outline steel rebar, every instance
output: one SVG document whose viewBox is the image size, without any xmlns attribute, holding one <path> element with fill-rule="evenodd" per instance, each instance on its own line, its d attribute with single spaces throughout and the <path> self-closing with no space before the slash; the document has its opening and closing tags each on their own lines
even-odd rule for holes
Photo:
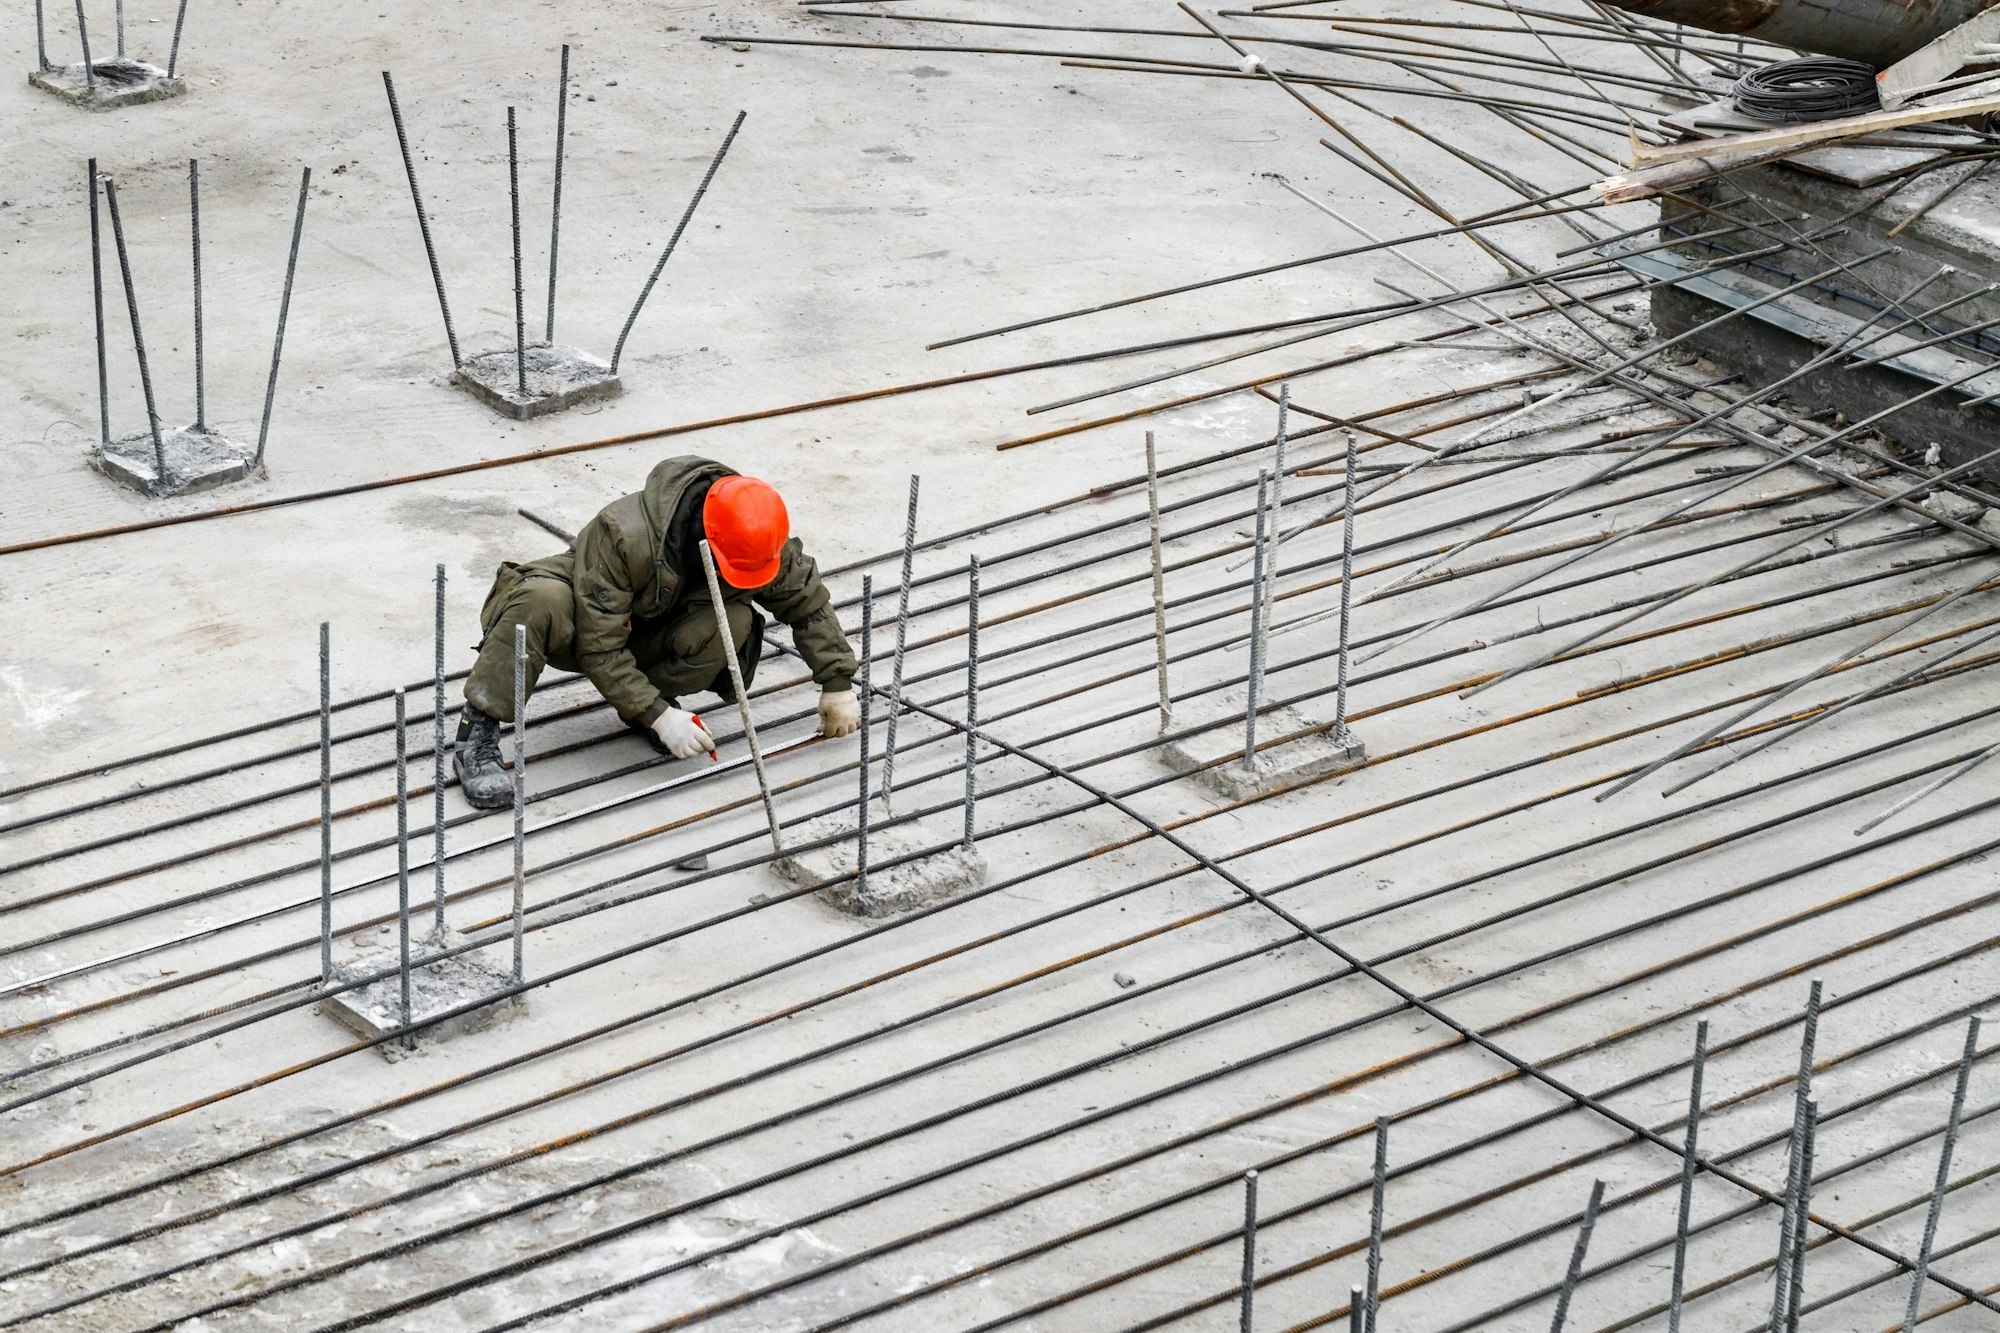
<svg viewBox="0 0 2000 1333">
<path fill-rule="evenodd" d="M 865 903 L 868 890 L 869 850 L 872 705 L 872 680 L 873 594 L 872 576 L 863 574 L 862 586 L 859 668 L 859 696 L 860 724 L 858 730 L 855 893 Z"/>
<path fill-rule="evenodd" d="M 96 84 L 94 65 L 90 52 L 83 4 L 83 0 L 75 0 L 75 11 L 78 24 L 80 44 L 83 56 L 83 69 L 86 88 L 94 95 Z"/>
<path fill-rule="evenodd" d="M 413 1020 L 410 938 L 409 845 L 406 702 L 403 690 L 399 687 L 395 692 L 396 755 L 397 929 L 399 952 L 400 1023 L 405 1049 L 415 1049 Z"/>
<path fill-rule="evenodd" d="M 384 69 L 382 77 L 424 247 L 440 309 L 455 370 L 462 365 L 460 354 L 428 217 L 421 198 L 408 139 L 391 73 Z"/>
<path fill-rule="evenodd" d="M 771 838 L 774 855 L 783 856 L 785 848 L 764 759 L 764 754 L 750 710 L 747 687 L 734 645 L 735 640 L 713 554 L 704 538 L 699 544 L 716 625 L 717 641 L 722 650 L 744 738 L 750 753 Z"/>
<path fill-rule="evenodd" d="M 258 443 L 251 465 L 253 469 L 263 466 L 264 461 L 286 326 L 296 270 L 306 206 L 310 189 L 311 167 L 302 168 L 301 181 L 274 339 L 273 352 L 259 428 Z"/>
<path fill-rule="evenodd" d="M 1690 1065 L 1689 1109 L 1687 1113 L 1674 1249 L 1673 1269 L 1668 1311 L 1668 1333 L 1679 1333 L 1685 1285 L 1687 1247 L 1698 1146 L 1698 1133 L 1702 1107 L 1702 1086 L 1708 1046 L 1709 1028 L 1708 1020 L 1704 1019 L 1697 1023 L 1693 1056 Z"/>
<path fill-rule="evenodd" d="M 627 317 L 616 341 L 610 363 L 611 375 L 617 373 L 626 340 L 653 288 L 707 190 L 748 113 L 739 111 L 688 204 Z"/>
<path fill-rule="evenodd" d="M 319 629 L 320 726 L 320 772 L 319 785 L 320 799 L 319 834 L 320 856 L 320 971 L 323 985 L 332 982 L 332 810 L 332 776 L 330 623 L 322 620 Z"/>
<path fill-rule="evenodd" d="M 193 429 L 198 432 L 206 432 L 205 397 L 205 373 L 199 184 L 198 160 L 190 159 L 188 178 L 191 231 L 192 273 L 193 344 L 195 379 L 195 419 Z"/>
<path fill-rule="evenodd" d="M 1566 1275 L 1561 1286 L 1550 1327 L 1550 1333 L 1561 1333 L 1567 1321 L 1569 1306 L 1580 1277 L 1606 1186 L 1601 1178 L 1594 1182 L 1578 1232 Z"/>
<path fill-rule="evenodd" d="M 1257 719 L 1260 708 L 1265 665 L 1265 610 L 1267 603 L 1267 521 L 1270 484 L 1270 473 L 1267 469 L 1259 471 L 1253 552 L 1254 560 L 1251 593 L 1252 623 L 1249 642 L 1249 659 L 1246 686 L 1245 729 L 1243 763 L 1246 770 L 1255 770 L 1257 762 Z"/>
<path fill-rule="evenodd" d="M 524 978 L 524 939 L 525 899 L 526 715 L 528 696 L 526 681 L 528 655 L 525 625 L 516 624 L 513 646 L 513 693 L 514 715 L 512 720 L 513 760 L 511 778 L 512 815 L 512 856 L 511 913 L 512 961 L 511 978 L 514 985 L 521 985 Z"/>
<path fill-rule="evenodd" d="M 896 624 L 896 632 L 888 715 L 880 787 L 886 813 L 893 813 L 894 773 L 897 750 L 898 726 L 901 713 L 910 597 L 917 526 L 920 478 L 914 473 L 909 478 L 908 503 L 901 562 Z M 869 600 L 864 593 L 864 606 Z"/>
<path fill-rule="evenodd" d="M 1386 1189 L 1388 1170 L 1388 1145 L 1391 1117 L 1384 1115 L 1375 1120 L 1374 1149 L 1369 1216 L 1369 1230 L 1365 1276 L 1365 1328 L 1368 1333 L 1376 1333 L 1380 1306 L 1381 1277 Z"/>
<path fill-rule="evenodd" d="M 511 247 L 514 299 L 514 359 L 516 374 L 516 393 L 522 400 L 527 398 L 525 375 L 525 327 L 518 158 L 515 107 L 509 106 L 506 111 L 506 127 L 508 155 Z"/>
<path fill-rule="evenodd" d="M 167 69 L 167 77 L 171 79 L 176 76 L 177 68 L 178 52 L 184 27 L 188 0 L 179 0 L 170 49 L 169 63 Z"/>
<path fill-rule="evenodd" d="M 980 722 L 979 700 L 980 558 L 975 552 L 968 557 L 967 570 L 966 682 L 965 695 L 963 819 L 962 846 L 970 850 L 975 844 L 975 820 L 977 793 L 977 733 Z"/>
<path fill-rule="evenodd" d="M 136 293 L 118 205 L 115 181 L 107 176 L 104 181 L 107 208 L 111 219 L 114 242 L 119 261 L 129 318 L 132 330 L 155 462 L 155 485 L 163 493 L 171 484 L 166 462 L 136 299 Z"/>
<path fill-rule="evenodd" d="M 111 444 L 108 401 L 107 342 L 104 312 L 100 224 L 99 215 L 97 158 L 90 158 L 87 164 L 87 191 L 89 195 L 93 305 L 97 363 L 97 381 L 100 423 L 100 448 Z M 40 18 L 40 0 L 37 0 L 38 38 Z"/>
<path fill-rule="evenodd" d="M 1146 492 L 1148 511 L 1148 541 L 1151 569 L 1154 641 L 1157 671 L 1159 730 L 1164 733 L 1171 728 L 1173 716 L 1168 666 L 1167 623 L 1158 481 L 1158 468 L 1153 431 L 1145 432 Z"/>
<path fill-rule="evenodd" d="M 1981 1024 L 1978 1015 L 1968 1018 L 1966 1036 L 1940 1152 L 1935 1181 L 1931 1194 L 1902 1328 L 1907 1333 L 1916 1326 L 1925 1281 L 1927 1277 L 1950 1170 L 1962 1117 Z"/>
<path fill-rule="evenodd" d="M 446 826 L 445 790 L 447 785 L 446 694 L 446 566 L 441 562 L 435 565 L 434 621 L 433 768 L 432 792 L 433 802 L 433 890 L 434 904 L 432 933 L 440 943 L 445 936 L 446 884 Z"/>
<path fill-rule="evenodd" d="M 563 178 L 566 144 L 566 113 L 568 94 L 570 45 L 565 43 L 561 46 L 553 181 L 549 265 L 545 328 L 545 342 L 553 348 L 556 305 L 559 240 Z"/>
<path fill-rule="evenodd" d="M 1242 1175 L 1244 1190 L 1244 1219 L 1242 1231 L 1241 1288 L 1239 1319 L 1239 1333 L 1255 1333 L 1254 1310 L 1258 1214 L 1258 1172 L 1253 1168 Z"/>
</svg>

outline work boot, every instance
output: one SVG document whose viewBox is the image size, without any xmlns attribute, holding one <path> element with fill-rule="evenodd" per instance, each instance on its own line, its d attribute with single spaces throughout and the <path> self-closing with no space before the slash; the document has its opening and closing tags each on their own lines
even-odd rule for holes
<svg viewBox="0 0 2000 1333">
<path fill-rule="evenodd" d="M 471 806 L 481 809 L 496 809 L 511 805 L 513 796 L 513 778 L 503 766 L 499 738 L 499 722 L 468 704 L 464 708 L 453 748 L 453 765 L 463 797 Z"/>
</svg>

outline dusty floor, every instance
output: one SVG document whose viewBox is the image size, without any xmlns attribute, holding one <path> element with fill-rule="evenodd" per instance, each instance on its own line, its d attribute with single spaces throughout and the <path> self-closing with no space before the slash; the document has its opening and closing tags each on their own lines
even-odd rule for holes
<svg viewBox="0 0 2000 1333">
<path fill-rule="evenodd" d="M 1195 861 L 1197 850 L 1445 1010 L 1677 1142 L 1695 1020 L 1712 1023 L 1705 1145 L 1762 1186 L 1778 1185 L 1807 981 L 1824 979 L 1821 1161 L 1846 1162 L 1941 1122 L 1965 1015 L 2000 1003 L 1992 770 L 1861 840 L 1852 827 L 1993 737 L 1985 677 L 1941 671 L 1663 803 L 1660 778 L 1598 803 L 1603 786 L 1934 597 L 1991 573 L 1991 550 L 1892 509 L 1788 549 L 1801 517 L 1859 512 L 1866 496 L 1800 468 L 1772 472 L 1608 556 L 1354 671 L 1352 716 L 1371 761 L 1355 774 L 1239 805 L 1158 763 L 1141 434 L 1160 443 L 1174 682 L 1188 716 L 1244 674 L 1246 546 L 1277 411 L 1248 392 L 1007 452 L 996 442 L 1449 326 L 1433 314 L 1030 417 L 1023 409 L 1203 358 L 1213 344 L 998 378 L 0 556 L 0 1069 L 32 1072 L 0 1087 L 0 1318 L 46 1329 L 436 1329 L 664 1327 L 703 1311 L 718 1329 L 1235 1328 L 1242 1169 L 1262 1168 L 1261 1328 L 1315 1327 L 1361 1278 L 1374 1117 L 1395 1114 L 1384 1326 L 1442 1329 L 1520 1296 L 1484 1328 L 1544 1328 L 1592 1177 L 1612 1184 L 1593 1263 L 1671 1237 L 1678 1161 L 1465 1046 Z M 927 341 L 1347 243 L 1350 235 L 1264 178 L 1278 172 L 1384 233 L 1429 221 L 1316 146 L 1317 126 L 1277 91 L 996 56 L 703 45 L 702 32 L 912 35 L 758 0 L 734 7 L 540 6 L 191 12 L 187 99 L 94 118 L 8 84 L 19 144 L 0 235 L 41 296 L 0 342 L 0 547 L 1154 339 L 1377 303 L 1412 275 L 1387 255 L 1312 267 L 937 352 Z M 316 625 L 334 626 L 336 922 L 360 957 L 395 955 L 389 688 L 411 687 L 415 911 L 429 910 L 431 569 L 446 564 L 456 672 L 493 564 L 551 547 L 517 505 L 570 526 L 675 451 L 706 452 L 778 483 L 854 625 L 863 569 L 889 615 L 908 474 L 924 478 L 907 680 L 896 808 L 947 823 L 961 796 L 966 558 L 983 559 L 981 718 L 1103 792 L 989 750 L 978 771 L 987 887 L 923 917 L 862 922 L 777 879 L 733 714 L 713 706 L 727 764 L 657 762 L 572 680 L 543 690 L 531 720 L 527 1014 L 389 1065 L 316 1011 Z M 190 416 L 185 158 L 203 159 L 211 417 L 253 436 L 298 165 L 315 173 L 266 482 L 214 495 L 149 503 L 87 470 L 95 411 L 83 159 L 118 177 L 163 415 Z M 1772 455 L 1737 443 L 1667 453 L 1397 595 L 1365 600 L 1504 509 L 1587 476 L 1611 454 L 1436 468 L 1370 502 L 1357 522 L 1357 633 L 1367 651 L 1584 540 L 1666 510 Z M 530 327 L 539 326 L 556 46 L 574 42 L 558 338 L 602 354 L 735 111 L 748 120 L 627 348 L 623 397 L 551 418 L 508 423 L 446 384 L 450 366 L 377 72 L 395 71 L 466 352 L 509 336 L 503 109 L 522 114 Z M 1339 497 L 1342 418 L 1439 397 L 1373 421 L 1363 466 L 1399 466 L 1552 386 L 1546 361 L 1483 335 L 1461 348 L 1410 347 L 1299 381 L 1284 504 L 1314 514 Z M 788 826 L 852 805 L 854 743 L 816 743 L 798 662 L 774 653 L 759 672 L 757 714 Z M 1937 1268 L 1978 1289 L 1997 1281 L 1992 1064 L 1977 1071 Z M 1824 1184 L 1818 1211 L 1912 1253 L 1936 1150 L 1928 1143 Z M 505 817 L 472 819 L 447 798 L 450 924 L 503 940 L 511 863 Z M 1879 1255 L 1846 1241 L 1813 1251 L 1811 1296 L 1876 1278 L 1806 1327 L 1872 1329 L 1900 1318 L 1905 1287 Z M 1697 1239 L 1690 1270 L 1703 1283 L 1769 1257 L 1778 1221 L 1737 1186 L 1703 1180 L 1698 1217 L 1745 1210 Z M 1973 596 L 1773 711 L 1826 702 L 1956 648 L 1909 643 L 1989 623 L 1991 596 Z M 1650 593 L 1728 577 L 1567 661 L 1466 699 L 1457 693 Z M 1272 694 L 1330 722 L 1336 637 L 1327 620 L 1273 638 Z M 1580 1289 L 1571 1327 L 1622 1328 L 1664 1298 L 1668 1253 L 1657 1249 Z M 1282 547 L 1278 621 L 1332 605 L 1341 529 L 1327 524 Z M 1668 417 L 1618 395 L 1586 395 L 1512 447 L 1585 446 Z M 1466 117 L 1462 142 L 1553 188 L 1580 180 L 1577 164 Z M 1468 213 L 1506 196 L 1434 150 L 1409 169 Z M 1754 1327 L 1769 1281 L 1740 1280 L 1694 1306 L 1699 1327 Z M 114 430 L 144 419 L 120 305 L 110 303 Z M 1417 249 L 1454 280 L 1492 280 L 1470 246 Z M 1578 237 L 1539 222 L 1508 233 L 1538 263 Z M 1102 20 L 1101 6 L 1045 4 L 1044 21 Z M 7 54 L 31 67 L 32 29 L 15 24 Z M 1931 1326 L 1994 1328 L 1976 1307 Z M 914 38 L 976 46 L 977 28 Z"/>
</svg>

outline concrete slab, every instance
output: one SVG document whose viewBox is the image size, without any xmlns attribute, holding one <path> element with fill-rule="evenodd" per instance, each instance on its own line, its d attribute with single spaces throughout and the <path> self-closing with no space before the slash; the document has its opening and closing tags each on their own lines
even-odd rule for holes
<svg viewBox="0 0 2000 1333">
<path fill-rule="evenodd" d="M 623 391 L 620 378 L 604 360 L 577 348 L 539 344 L 523 349 L 527 394 L 519 393 L 514 351 L 511 347 L 470 357 L 452 374 L 452 382 L 498 412 L 522 420 L 557 412 L 579 404 L 616 396 Z"/>
<path fill-rule="evenodd" d="M 160 451 L 165 463 L 165 478 L 161 478 L 150 432 L 116 440 L 98 450 L 91 461 L 106 477 L 143 494 L 159 497 L 204 491 L 246 479 L 251 475 L 254 449 L 221 435 L 190 426 L 161 432 Z"/>
<path fill-rule="evenodd" d="M 505 989 L 511 982 L 511 968 L 498 961 L 502 950 L 461 954 L 411 968 L 411 1013 L 413 1023 Z M 401 977 L 392 975 L 321 1001 L 321 1012 L 358 1034 L 372 1039 L 402 1028 Z M 399 1040 L 383 1041 L 373 1049 L 391 1063 L 424 1047 L 485 1030 L 525 1012 L 525 996 L 515 995 L 417 1031 L 413 1048 Z M 347 962 L 335 964 L 334 976 L 340 983 L 374 973 L 395 959 L 392 927 L 384 926 L 351 949 Z M 421 947 L 426 954 L 463 945 L 467 937 L 450 929 L 424 938 Z M 417 955 L 419 944 L 412 940 L 412 955 Z"/>
<path fill-rule="evenodd" d="M 1350 730 L 1337 737 L 1326 729 L 1328 724 L 1297 708 L 1287 706 L 1260 712 L 1257 731 L 1259 748 L 1254 766 L 1243 762 L 1245 694 L 1235 691 L 1190 701 L 1175 708 L 1176 728 L 1204 726 L 1208 728 L 1160 747 L 1160 761 L 1177 772 L 1190 774 L 1208 788 L 1233 801 L 1359 767 L 1366 759 L 1365 744 Z"/>
<path fill-rule="evenodd" d="M 846 840 L 781 858 L 773 863 L 774 873 L 790 884 L 819 889 L 819 899 L 838 910 L 859 917 L 884 918 L 939 903 L 984 883 L 988 866 L 977 849 L 958 845 L 891 866 L 887 864 L 949 840 L 962 826 L 938 817 L 870 829 L 869 850 L 871 868 L 865 888 L 852 879 L 857 865 L 857 847 L 853 837 L 856 821 L 852 814 L 835 814 L 810 822 L 798 832 L 801 843 L 839 837 Z M 873 818 L 886 818 L 878 809 Z"/>
<path fill-rule="evenodd" d="M 87 80 L 83 62 L 34 71 L 29 76 L 29 84 L 84 109 L 100 111 L 155 102 L 184 95 L 188 89 L 186 79 L 145 62 L 121 59 L 91 61 L 92 80 Z"/>
</svg>

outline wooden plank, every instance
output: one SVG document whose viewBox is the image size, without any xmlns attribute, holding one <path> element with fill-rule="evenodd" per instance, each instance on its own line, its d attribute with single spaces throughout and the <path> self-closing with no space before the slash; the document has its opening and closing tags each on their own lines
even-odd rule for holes
<svg viewBox="0 0 2000 1333">
<path fill-rule="evenodd" d="M 2000 96 L 1936 106 L 1909 107 L 1898 111 L 1882 111 L 1834 120 L 1692 142 L 1658 146 L 1635 144 L 1632 152 L 1635 167 L 1695 158 L 1714 160 L 1813 145 L 1885 129 L 2000 111 Z"/>
</svg>

